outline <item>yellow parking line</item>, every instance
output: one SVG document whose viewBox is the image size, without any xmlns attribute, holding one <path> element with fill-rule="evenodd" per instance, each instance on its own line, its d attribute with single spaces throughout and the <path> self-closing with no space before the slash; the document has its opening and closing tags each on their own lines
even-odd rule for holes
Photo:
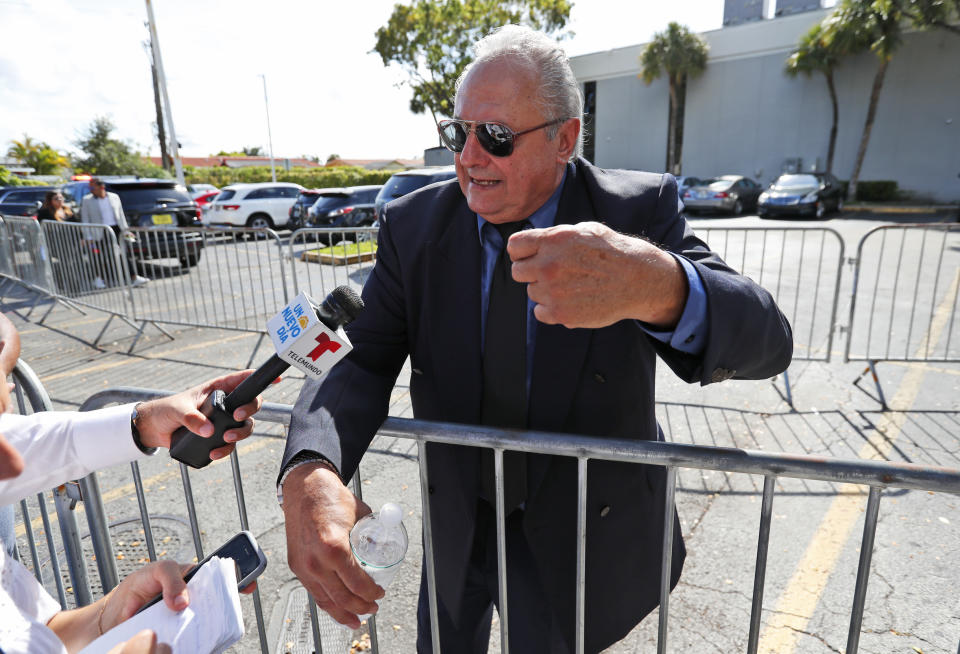
<svg viewBox="0 0 960 654">
<path fill-rule="evenodd" d="M 761 636 L 758 651 L 764 654 L 791 654 L 795 650 L 797 634 L 805 630 L 824 591 L 830 575 L 855 525 L 865 510 L 865 494 L 862 487 L 851 485 L 841 485 L 841 494 L 833 500 L 787 586 L 780 597 L 769 621 Z M 859 458 L 885 460 L 907 417 L 906 412 L 887 412 L 878 422 L 876 428 L 858 454 Z M 911 407 L 918 394 L 927 366 L 914 365 L 909 367 L 890 405 Z M 938 342 L 950 315 L 950 305 L 960 282 L 960 270 L 958 270 L 944 300 L 937 309 L 930 331 L 930 342 Z"/>
<path fill-rule="evenodd" d="M 165 471 L 142 480 L 145 493 L 153 487 L 180 476 L 180 469 L 178 465 L 169 470 Z M 102 494 L 102 500 L 105 505 L 109 503 L 126 497 L 135 495 L 135 484 L 129 483 L 114 488 L 107 492 Z M 270 438 L 261 438 L 241 443 L 237 447 L 238 455 L 242 456 L 259 450 L 277 441 Z M 38 516 L 31 521 L 31 528 L 35 531 L 41 529 L 43 524 L 42 517 Z M 26 532 L 24 524 L 18 523 L 15 530 L 17 537 L 24 537 Z M 210 463 L 211 468 L 228 462 L 230 458 L 225 458 Z M 83 511 L 83 502 L 77 504 L 76 511 L 79 515 Z"/>
<path fill-rule="evenodd" d="M 72 377 L 79 375 L 98 372 L 114 368 L 141 362 L 145 359 L 158 359 L 192 350 L 205 348 L 219 344 L 252 337 L 259 334 L 251 332 L 193 344 L 162 352 L 142 354 L 135 357 L 130 357 L 117 361 L 99 364 L 89 367 L 45 376 L 41 377 L 41 382 L 45 384 L 58 379 Z"/>
</svg>

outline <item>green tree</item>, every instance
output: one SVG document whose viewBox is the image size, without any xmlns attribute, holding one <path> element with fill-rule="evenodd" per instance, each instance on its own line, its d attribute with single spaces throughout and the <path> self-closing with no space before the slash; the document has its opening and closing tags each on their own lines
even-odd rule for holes
<svg viewBox="0 0 960 654">
<path fill-rule="evenodd" d="M 495 28 L 510 23 L 524 24 L 552 35 L 566 25 L 573 2 L 569 0 L 415 0 L 409 5 L 396 4 L 387 24 L 377 30 L 374 51 L 381 56 L 384 65 L 399 64 L 410 77 L 406 82 L 412 90 L 410 108 L 413 113 L 430 112 L 435 121 L 439 115 L 452 116 L 456 80 L 472 60 L 472 44 Z"/>
<path fill-rule="evenodd" d="M 111 137 L 116 125 L 107 117 L 97 117 L 74 143 L 84 156 L 75 158 L 73 167 L 88 173 L 100 175 L 134 175 L 156 177 L 168 177 L 167 173 L 161 168 L 152 164 L 126 142 Z"/>
<path fill-rule="evenodd" d="M 897 0 L 843 0 L 824 23 L 824 38 L 828 48 L 847 54 L 852 54 L 869 50 L 875 53 L 879 60 L 878 68 L 874 76 L 869 103 L 862 134 L 848 188 L 848 199 L 855 199 L 858 182 L 873 126 L 886 72 L 893 55 L 902 43 L 904 16 L 899 9 Z"/>
<path fill-rule="evenodd" d="M 641 72 L 639 76 L 647 86 L 666 73 L 668 79 L 670 108 L 666 168 L 670 172 L 679 173 L 682 159 L 682 136 L 686 85 L 688 79 L 699 76 L 706 69 L 708 54 L 708 46 L 702 38 L 676 22 L 671 22 L 665 31 L 655 34 L 652 40 L 648 43 L 640 57 Z"/>
<path fill-rule="evenodd" d="M 960 0 L 899 0 L 899 9 L 918 29 L 936 28 L 946 30 L 960 36 L 960 26 L 955 24 L 960 18 Z"/>
<path fill-rule="evenodd" d="M 68 161 L 66 157 L 55 150 L 45 142 L 34 141 L 31 137 L 25 135 L 21 141 L 12 140 L 6 155 L 16 158 L 27 166 L 32 167 L 36 175 L 48 175 L 55 174 L 68 165 Z"/>
<path fill-rule="evenodd" d="M 248 146 L 241 149 L 243 156 L 247 156 L 256 157 L 263 156 L 262 147 L 260 146 Z"/>
<path fill-rule="evenodd" d="M 786 65 L 787 74 L 794 77 L 802 73 L 808 77 L 819 71 L 825 77 L 832 105 L 832 122 L 829 134 L 828 151 L 826 163 L 826 172 L 832 172 L 838 128 L 838 101 L 834 77 L 834 73 L 843 56 L 836 41 L 832 39 L 828 42 L 823 24 L 817 24 L 802 36 L 797 48 L 788 57 Z"/>
</svg>

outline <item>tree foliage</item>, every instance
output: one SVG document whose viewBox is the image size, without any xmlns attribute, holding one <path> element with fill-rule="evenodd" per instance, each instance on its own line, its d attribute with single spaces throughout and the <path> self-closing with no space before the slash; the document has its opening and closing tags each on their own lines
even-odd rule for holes
<svg viewBox="0 0 960 654">
<path fill-rule="evenodd" d="M 829 137 L 825 172 L 832 172 L 837 137 L 839 108 L 834 78 L 835 71 L 844 56 L 839 47 L 833 47 L 823 23 L 819 23 L 802 36 L 798 46 L 788 57 L 785 70 L 792 77 L 802 74 L 809 77 L 818 72 L 824 75 L 830 95 L 832 107 L 832 122 Z"/>
<path fill-rule="evenodd" d="M 17 159 L 27 166 L 32 167 L 35 175 L 47 175 L 56 174 L 62 169 L 68 166 L 68 161 L 65 155 L 58 152 L 45 142 L 36 141 L 25 134 L 22 140 L 11 140 L 7 155 Z"/>
<path fill-rule="evenodd" d="M 410 77 L 405 83 L 413 90 L 409 108 L 415 113 L 430 112 L 434 118 L 452 115 L 456 80 L 472 60 L 472 44 L 495 28 L 511 23 L 523 24 L 550 34 L 556 33 L 566 25 L 573 4 L 571 0 L 415 0 L 409 5 L 396 4 L 386 25 L 377 30 L 374 51 L 381 56 L 384 65 L 399 64 Z"/>
<path fill-rule="evenodd" d="M 960 0 L 899 0 L 899 8 L 903 15 L 909 18 L 914 27 L 921 29 L 937 28 L 946 30 L 960 36 L 960 27 L 955 23 L 960 22 Z"/>
<path fill-rule="evenodd" d="M 116 125 L 107 117 L 97 117 L 74 143 L 83 155 L 74 159 L 74 168 L 87 173 L 101 175 L 134 175 L 154 177 L 167 177 L 167 173 L 161 168 L 152 164 L 126 142 L 111 137 Z"/>
<path fill-rule="evenodd" d="M 704 39 L 687 28 L 675 22 L 670 22 L 665 31 L 657 33 L 645 48 L 640 57 L 641 72 L 639 77 L 648 85 L 665 74 L 668 78 L 670 101 L 670 130 L 668 135 L 667 170 L 673 172 L 681 164 L 682 155 L 683 106 L 685 102 L 686 83 L 688 79 L 699 76 L 706 68 L 709 49 Z"/>
</svg>

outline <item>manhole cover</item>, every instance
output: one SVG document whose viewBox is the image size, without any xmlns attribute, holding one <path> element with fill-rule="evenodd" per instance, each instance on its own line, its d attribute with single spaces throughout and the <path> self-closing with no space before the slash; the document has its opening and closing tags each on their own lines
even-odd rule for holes
<svg viewBox="0 0 960 654">
<path fill-rule="evenodd" d="M 309 607 L 309 596 L 306 590 L 298 584 L 289 593 L 283 615 L 277 645 L 275 651 L 279 654 L 315 654 L 314 642 Z M 349 651 L 353 634 L 350 630 L 339 625 L 323 611 L 318 609 L 318 622 L 323 654 L 345 654 Z"/>
<path fill-rule="evenodd" d="M 118 575 L 121 580 L 150 561 L 142 523 L 139 517 L 112 522 L 108 527 L 112 542 Z M 183 562 L 192 561 L 196 556 L 189 522 L 184 518 L 168 515 L 150 516 L 155 549 L 158 559 L 171 559 Z M 96 598 L 102 594 L 102 587 L 89 533 L 80 538 L 91 594 Z M 61 574 L 69 606 L 74 606 L 72 584 L 62 545 L 57 552 Z M 40 568 L 45 580 L 52 578 L 50 557 L 41 561 Z M 56 589 L 49 589 L 56 597 Z"/>
</svg>

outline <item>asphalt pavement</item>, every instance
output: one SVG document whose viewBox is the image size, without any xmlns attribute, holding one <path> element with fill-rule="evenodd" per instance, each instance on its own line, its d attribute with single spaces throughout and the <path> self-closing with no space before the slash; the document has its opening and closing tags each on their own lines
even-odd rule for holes
<svg viewBox="0 0 960 654">
<path fill-rule="evenodd" d="M 784 380 L 732 381 L 703 387 L 681 384 L 664 365 L 658 369 L 657 411 L 669 441 L 841 458 L 872 458 L 960 468 L 960 367 L 955 363 L 880 363 L 878 368 L 890 411 L 882 411 L 869 376 L 854 386 L 863 362 L 844 363 L 838 335 L 829 361 L 795 361 L 789 371 L 794 406 L 787 404 Z M 6 285 L 0 306 L 22 332 L 22 358 L 36 370 L 57 409 L 74 410 L 93 393 L 122 385 L 175 392 L 247 364 L 259 340 L 256 333 L 168 325 L 172 339 L 148 326 L 129 354 L 136 332 L 121 321 L 113 321 L 98 346 L 93 346 L 107 316 L 91 309 L 84 315 L 64 305 L 51 308 L 20 288 Z M 781 478 L 777 481 L 761 630 L 760 652 L 836 653 L 845 649 L 867 492 L 857 486 Z M 960 513 L 956 496 L 894 489 L 883 494 L 859 651 L 871 653 L 908 652 L 955 654 L 960 640 L 960 605 L 956 598 L 956 571 L 960 565 Z M 763 477 L 683 469 L 678 474 L 677 502 L 688 553 L 683 577 L 670 599 L 668 652 L 730 652 L 746 650 Z M 305 599 L 286 563 L 283 517 L 276 503 L 274 483 L 284 443 L 284 426 L 260 422 L 254 436 L 237 448 L 249 525 L 270 560 L 260 583 L 269 651 L 311 652 L 305 620 Z M 404 506 L 411 545 L 405 565 L 387 593 L 377 620 L 380 652 L 415 652 L 415 611 L 420 569 L 420 494 L 415 442 L 378 436 L 360 468 L 362 496 L 372 506 L 396 500 Z M 162 555 L 188 560 L 197 554 L 188 525 L 180 469 L 162 453 L 140 466 Z M 202 550 L 209 552 L 239 529 L 240 519 L 229 462 L 189 473 L 201 529 Z M 115 546 L 132 568 L 145 558 L 129 467 L 123 466 L 101 473 L 100 480 Z M 819 223 L 699 217 L 693 227 L 801 225 L 830 227 L 840 234 L 848 253 L 865 233 L 889 217 L 858 214 Z M 609 653 L 655 652 L 658 614 L 653 613 Z M 346 652 L 354 641 L 364 648 L 363 636 L 327 625 L 323 652 Z M 267 401 L 293 404 L 303 379 L 294 371 L 264 395 Z M 252 598 L 242 598 L 248 635 L 230 651 L 260 651 Z M 390 415 L 411 418 L 406 367 L 395 388 Z M 848 305 L 851 277 L 847 269 L 840 278 L 840 317 Z M 252 359 L 259 363 L 270 354 L 263 342 Z M 490 652 L 501 651 L 495 619 Z"/>
</svg>

